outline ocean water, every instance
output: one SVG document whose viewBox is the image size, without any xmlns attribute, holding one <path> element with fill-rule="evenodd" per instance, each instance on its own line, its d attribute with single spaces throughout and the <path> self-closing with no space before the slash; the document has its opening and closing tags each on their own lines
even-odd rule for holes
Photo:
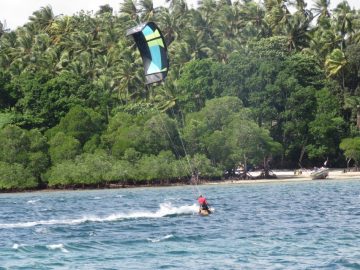
<svg viewBox="0 0 360 270">
<path fill-rule="evenodd" d="M 203 217 L 198 215 L 194 192 L 191 186 L 151 188 L 140 188 L 109 190 L 25 193 L 11 194 L 0 194 L 0 269 L 360 269 L 360 179 L 348 181 L 325 180 L 308 182 L 261 184 L 243 185 L 203 185 L 198 187 L 207 197 L 215 211 L 211 216 Z"/>
</svg>

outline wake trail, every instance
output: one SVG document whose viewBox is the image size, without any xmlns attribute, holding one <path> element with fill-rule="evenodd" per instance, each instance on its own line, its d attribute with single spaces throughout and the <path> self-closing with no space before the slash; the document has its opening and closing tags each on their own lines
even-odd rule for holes
<svg viewBox="0 0 360 270">
<path fill-rule="evenodd" d="M 199 207 L 195 204 L 191 205 L 187 205 L 175 207 L 170 203 L 162 203 L 159 208 L 156 212 L 146 211 L 137 211 L 126 213 L 116 213 L 101 217 L 102 216 L 92 216 L 90 215 L 79 218 L 67 219 L 56 219 L 33 221 L 22 222 L 14 223 L 0 223 L 0 229 L 21 228 L 25 228 L 32 227 L 40 225 L 76 225 L 88 222 L 110 222 L 119 220 L 123 220 L 143 218 L 160 218 L 168 216 L 179 215 L 188 215 L 192 214 L 197 213 Z"/>
</svg>

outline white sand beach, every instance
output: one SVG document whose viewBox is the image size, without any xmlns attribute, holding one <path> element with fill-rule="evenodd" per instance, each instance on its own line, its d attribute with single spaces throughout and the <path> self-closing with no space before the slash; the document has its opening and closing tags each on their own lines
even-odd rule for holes
<svg viewBox="0 0 360 270">
<path fill-rule="evenodd" d="M 287 182 L 304 181 L 320 181 L 318 180 L 313 180 L 310 176 L 311 170 L 302 170 L 302 173 L 299 175 L 295 174 L 294 170 L 273 170 L 272 172 L 278 177 L 275 179 L 264 179 L 242 180 L 226 180 L 225 183 L 244 184 L 267 183 Z M 324 180 L 347 180 L 356 179 L 360 180 L 360 171 L 356 172 L 343 172 L 346 170 L 339 168 L 335 169 L 330 169 L 329 176 Z M 260 171 L 254 171 L 249 174 L 254 177 L 258 176 L 260 173 Z M 208 184 L 217 184 L 215 182 Z M 220 182 L 223 183 L 225 182 Z"/>
</svg>

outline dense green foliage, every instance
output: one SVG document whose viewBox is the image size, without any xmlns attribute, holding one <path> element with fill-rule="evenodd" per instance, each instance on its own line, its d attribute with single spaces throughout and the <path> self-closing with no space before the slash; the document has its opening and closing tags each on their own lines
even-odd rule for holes
<svg viewBox="0 0 360 270">
<path fill-rule="evenodd" d="M 352 159 L 355 163 L 355 167 L 359 167 L 360 163 L 360 137 L 357 137 L 353 138 L 346 138 L 341 141 L 340 148 L 343 150 L 348 162 L 348 166 Z"/>
<path fill-rule="evenodd" d="M 189 8 L 184 1 L 169 1 L 169 7 L 154 8 L 152 0 L 140 1 L 124 0 L 116 13 L 107 5 L 101 6 L 96 13 L 81 12 L 72 16 L 55 16 L 49 6 L 34 12 L 25 25 L 11 32 L 0 25 L 0 190 L 34 188 L 42 186 L 59 187 L 103 186 L 112 183 L 124 185 L 135 183 L 147 184 L 189 180 L 192 174 L 205 178 L 219 179 L 225 175 L 231 175 L 240 164 L 258 166 L 267 170 L 269 166 L 283 168 L 318 165 L 328 158 L 332 166 L 343 166 L 352 159 L 359 165 L 358 141 L 359 129 L 356 125 L 360 95 L 360 11 L 351 9 L 346 1 L 342 2 L 333 10 L 329 10 L 329 1 L 315 0 L 314 9 L 308 9 L 305 0 L 289 2 L 284 0 L 240 1 L 207 0 L 199 2 L 197 9 Z M 167 79 L 162 84 L 145 87 L 141 58 L 131 38 L 125 37 L 126 29 L 148 20 L 156 22 L 162 30 L 169 48 L 170 69 Z"/>
</svg>

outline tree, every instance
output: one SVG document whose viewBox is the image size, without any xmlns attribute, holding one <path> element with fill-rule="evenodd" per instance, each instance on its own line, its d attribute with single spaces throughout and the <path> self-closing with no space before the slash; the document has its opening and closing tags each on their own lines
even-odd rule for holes
<svg viewBox="0 0 360 270">
<path fill-rule="evenodd" d="M 56 17 L 54 14 L 52 9 L 51 6 L 44 6 L 46 7 L 41 7 L 40 10 L 33 12 L 32 16 L 29 17 L 30 23 L 31 24 L 33 24 L 37 29 L 42 30 L 48 31 L 50 28 Z"/>
<path fill-rule="evenodd" d="M 351 161 L 352 160 L 354 160 L 357 170 L 360 164 L 360 137 L 356 137 L 354 138 L 346 138 L 341 141 L 340 145 L 340 149 L 342 149 L 347 160 L 347 164 L 348 168 Z"/>
<path fill-rule="evenodd" d="M 306 147 L 309 143 L 310 136 L 309 135 L 309 122 L 314 119 L 316 101 L 315 96 L 315 89 L 312 87 L 303 87 L 295 86 L 295 88 L 288 98 L 284 108 L 286 108 L 283 114 L 283 119 L 284 123 L 282 127 L 283 129 L 283 143 L 285 147 L 285 155 L 292 160 L 296 159 L 297 155 L 297 164 L 302 168 L 302 162 L 306 151 Z"/>
<path fill-rule="evenodd" d="M 121 158 L 125 152 L 129 148 L 135 148 L 136 143 L 141 136 L 141 131 L 140 125 L 144 125 L 143 124 L 149 116 L 144 116 L 146 117 L 140 115 L 136 117 L 128 113 L 119 112 L 110 119 L 107 130 L 102 134 L 101 139 L 102 145 L 104 149 L 108 150 L 111 155 L 117 158 Z"/>
<path fill-rule="evenodd" d="M 13 125 L 8 125 L 0 131 L 0 161 L 7 162 L 11 164 L 16 163 L 26 165 L 28 161 L 28 151 L 30 146 L 30 142 L 29 138 L 26 133 L 26 131 L 17 126 Z"/>
<path fill-rule="evenodd" d="M 228 135 L 226 139 L 230 141 L 231 151 L 231 155 L 234 161 L 234 165 L 237 166 L 243 163 L 245 170 L 245 178 L 246 176 L 246 169 L 249 164 L 257 165 L 261 165 L 264 171 L 264 176 L 269 177 L 269 162 L 273 156 L 281 153 L 281 145 L 278 143 L 273 141 L 268 131 L 258 126 L 252 121 L 242 119 L 238 117 L 235 117 L 232 123 L 227 127 L 226 131 Z"/>
<path fill-rule="evenodd" d="M 25 168 L 22 164 L 14 163 L 13 164 L 1 161 L 0 162 L 0 190 L 22 190 L 34 188 L 38 187 L 38 183 L 35 178 L 30 171 Z"/>
<path fill-rule="evenodd" d="M 27 132 L 27 136 L 29 137 L 30 143 L 28 153 L 29 157 L 28 160 L 27 167 L 34 176 L 38 179 L 42 179 L 43 174 L 45 173 L 48 168 L 50 164 L 50 160 L 48 152 L 48 145 L 46 137 L 37 129 L 33 129 Z"/>
<path fill-rule="evenodd" d="M 140 4 L 140 9 L 141 13 L 142 21 L 149 21 L 153 20 L 153 17 L 155 17 L 156 9 L 155 11 L 153 0 L 140 0 L 139 6 Z"/>
<path fill-rule="evenodd" d="M 86 105 L 92 101 L 93 97 L 95 98 L 97 89 L 88 84 L 84 79 L 75 75 L 68 73 L 64 73 L 52 79 L 50 74 L 46 72 L 32 73 L 25 72 L 12 81 L 8 87 L 8 91 L 13 92 L 18 91 L 17 96 L 16 111 L 22 114 L 22 118 L 21 125 L 27 127 L 51 127 L 57 124 L 61 117 L 65 115 L 72 106 L 79 104 Z"/>
<path fill-rule="evenodd" d="M 53 128 L 48 131 L 48 134 L 55 134 L 61 131 L 68 135 L 73 137 L 79 141 L 83 145 L 91 137 L 95 134 L 99 133 L 102 129 L 102 123 L 103 119 L 100 115 L 91 109 L 77 105 L 72 107 L 68 113 L 61 119 L 59 124 Z"/>
<path fill-rule="evenodd" d="M 264 159 L 270 158 L 271 154 L 277 153 L 280 147 L 278 143 L 273 142 L 268 132 L 264 129 L 257 126 L 250 118 L 250 114 L 241 106 L 241 102 L 236 97 L 224 97 L 211 100 L 207 102 L 205 107 L 201 111 L 188 115 L 184 129 L 184 137 L 188 151 L 191 155 L 204 154 L 211 160 L 213 167 L 232 172 L 241 162 L 246 163 L 251 162 L 256 165 L 264 163 Z"/>
<path fill-rule="evenodd" d="M 220 79 L 214 77 L 215 69 L 218 64 L 208 59 L 204 60 L 197 60 L 189 62 L 184 69 L 181 77 L 178 81 L 179 99 L 179 105 L 181 109 L 185 112 L 194 112 L 199 110 L 204 107 L 206 99 L 211 99 L 220 95 L 221 90 L 216 87 L 215 80 Z"/>
<path fill-rule="evenodd" d="M 286 1 L 282 0 L 265 0 L 264 3 L 266 11 L 265 15 L 265 19 L 271 28 L 273 33 L 278 34 L 281 32 L 281 27 L 285 25 L 287 23 L 290 16 L 290 13 L 286 5 Z"/>
<path fill-rule="evenodd" d="M 302 49 L 307 47 L 309 40 L 309 35 L 308 35 L 312 18 L 312 16 L 308 17 L 301 14 L 297 13 L 290 18 L 288 23 L 284 28 L 284 33 L 287 38 L 288 42 L 288 47 L 289 51 L 297 50 L 298 51 Z"/>
<path fill-rule="evenodd" d="M 113 12 L 113 8 L 108 4 L 104 4 L 106 5 L 102 5 L 98 8 L 100 9 L 95 13 L 98 15 L 105 14 L 103 13 L 108 13 L 112 14 Z"/>
<path fill-rule="evenodd" d="M 217 178 L 223 175 L 223 171 L 218 168 L 211 163 L 211 162 L 205 155 L 201 154 L 195 154 L 190 160 L 190 164 L 191 164 L 195 174 L 204 179 L 215 178 Z"/>
<path fill-rule="evenodd" d="M 143 153 L 150 154 L 157 154 L 161 152 L 161 151 L 170 150 L 176 155 L 179 156 L 183 155 L 183 150 L 181 146 L 179 137 L 179 133 L 176 122 L 168 117 L 166 114 L 158 114 L 153 116 L 144 123 L 141 128 L 142 130 L 140 137 L 134 146 L 137 150 Z"/>
<path fill-rule="evenodd" d="M 338 75 L 339 73 L 342 75 L 340 75 L 342 83 L 342 87 L 345 88 L 345 82 L 344 69 L 347 64 L 347 60 L 344 53 L 339 49 L 335 49 L 326 59 L 325 63 L 325 67 L 329 77 L 334 77 Z"/>
<path fill-rule="evenodd" d="M 338 146 L 342 137 L 344 136 L 346 131 L 344 119 L 340 115 L 341 108 L 340 103 L 330 92 L 328 89 L 324 88 L 316 93 L 317 104 L 317 108 L 314 120 L 309 123 L 309 132 L 312 138 L 306 148 L 310 159 L 317 160 L 322 159 L 322 161 L 330 157 L 334 159 L 339 155 L 338 150 Z"/>
<path fill-rule="evenodd" d="M 137 8 L 137 1 L 135 0 L 125 0 L 121 5 L 120 9 L 120 13 L 134 21 L 139 22 L 139 18 L 138 13 L 139 12 Z"/>
<path fill-rule="evenodd" d="M 355 16 L 355 12 L 351 10 L 351 9 L 347 1 L 342 1 L 344 2 L 339 3 L 335 9 L 334 10 L 334 14 L 337 31 L 338 31 L 341 37 L 340 50 L 344 50 L 346 46 L 346 38 L 351 39 L 352 36 L 354 32 L 353 25 Z"/>
<path fill-rule="evenodd" d="M 314 14 L 315 17 L 319 16 L 319 20 L 323 19 L 324 18 L 329 18 L 331 15 L 329 11 L 330 5 L 330 0 L 315 0 L 314 3 L 314 7 L 312 10 Z"/>
<path fill-rule="evenodd" d="M 66 135 L 62 132 L 58 132 L 55 136 L 50 139 L 49 144 L 50 145 L 49 152 L 51 158 L 52 164 L 60 163 L 60 162 L 74 159 L 77 155 L 81 153 L 81 146 L 79 141 L 73 137 L 68 135 Z"/>
<path fill-rule="evenodd" d="M 35 129 L 28 131 L 13 125 L 8 125 L 0 130 L 0 161 L 4 162 L 10 165 L 17 164 L 14 168 L 24 171 L 26 175 L 30 174 L 29 179 L 24 179 L 23 182 L 34 178 L 36 181 L 40 181 L 42 175 L 47 169 L 49 165 L 49 158 L 47 152 L 48 147 L 46 139 L 40 132 L 41 131 Z"/>
<path fill-rule="evenodd" d="M 2 35 L 9 31 L 9 29 L 7 29 L 6 24 L 6 20 L 5 22 L 1 22 L 0 20 L 0 39 Z"/>
</svg>

